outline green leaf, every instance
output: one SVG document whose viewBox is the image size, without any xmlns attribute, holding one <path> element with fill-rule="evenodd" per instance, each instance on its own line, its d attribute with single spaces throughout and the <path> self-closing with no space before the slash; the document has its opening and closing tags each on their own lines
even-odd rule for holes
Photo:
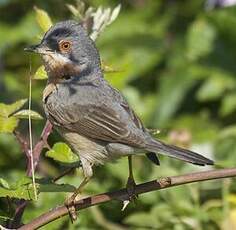
<svg viewBox="0 0 236 230">
<path fill-rule="evenodd" d="M 220 132 L 219 137 L 219 138 L 223 138 L 221 139 L 225 138 L 226 139 L 230 137 L 236 137 L 236 125 L 229 125 L 231 126 L 227 126 Z"/>
<path fill-rule="evenodd" d="M 27 99 L 23 99 L 16 101 L 16 102 L 9 105 L 8 104 L 0 103 L 0 132 L 5 133 L 12 133 L 17 126 L 19 121 L 16 117 L 8 117 L 12 114 L 21 108 L 27 101 Z"/>
<path fill-rule="evenodd" d="M 22 177 L 22 178 L 17 181 L 17 182 L 10 185 L 7 181 L 2 178 L 0 178 L 0 197 L 8 197 L 22 199 L 30 200 L 34 200 L 34 190 L 32 182 L 32 179 L 28 177 Z M 46 179 L 36 179 L 36 185 L 37 193 L 42 192 L 74 192 L 76 188 L 74 186 L 67 184 L 57 184 L 53 182 L 45 180 Z"/>
<path fill-rule="evenodd" d="M 16 103 L 8 104 L 0 103 L 0 116 L 7 117 L 9 116 L 21 108 L 27 101 L 27 99 L 22 99 L 15 102 Z"/>
<path fill-rule="evenodd" d="M 157 219 L 161 222 L 162 222 L 167 219 L 174 215 L 173 211 L 169 205 L 164 203 L 161 203 L 161 204 L 154 206 L 153 206 L 150 214 L 153 216 L 159 217 Z"/>
<path fill-rule="evenodd" d="M 29 115 L 31 115 L 31 119 L 38 120 L 44 119 L 43 118 L 38 112 L 34 111 L 30 110 L 32 111 L 26 110 L 21 110 L 19 111 L 14 114 L 13 113 L 13 117 L 15 117 L 21 119 L 28 119 L 29 117 Z"/>
<path fill-rule="evenodd" d="M 0 187 L 2 187 L 8 189 L 10 188 L 8 182 L 2 178 L 0 178 Z"/>
<path fill-rule="evenodd" d="M 0 197 L 9 197 L 13 198 L 29 200 L 33 200 L 35 199 L 34 194 L 34 187 L 33 187 L 31 178 L 25 177 L 24 177 L 20 179 L 16 184 L 10 185 L 5 181 L 3 180 L 2 182 L 4 181 L 4 186 L 2 187 L 0 187 Z M 38 183 L 37 185 L 36 183 L 36 189 L 40 188 L 39 187 Z"/>
<path fill-rule="evenodd" d="M 187 35 L 187 56 L 190 60 L 194 60 L 198 59 L 198 58 L 206 55 L 211 51 L 213 47 L 213 43 L 216 36 L 216 32 L 213 26 L 211 25 L 206 21 L 202 19 L 199 19 L 193 23 L 190 28 Z"/>
<path fill-rule="evenodd" d="M 4 117 L 0 116 L 0 133 L 12 133 L 17 126 L 19 121 L 17 118 L 13 117 Z"/>
<path fill-rule="evenodd" d="M 40 66 L 37 70 L 33 77 L 33 79 L 38 80 L 44 80 L 48 78 L 47 74 L 44 68 L 44 66 Z"/>
<path fill-rule="evenodd" d="M 221 116 L 225 116 L 229 115 L 233 112 L 236 111 L 236 93 L 231 93 L 227 95 L 223 98 L 220 110 L 220 114 Z"/>
<path fill-rule="evenodd" d="M 192 78 L 188 71 L 184 71 L 183 69 L 179 69 L 181 70 L 171 73 L 167 73 L 167 76 L 163 76 L 161 79 L 160 83 L 159 96 L 157 103 L 155 117 L 155 123 L 157 127 L 161 127 L 165 126 L 167 122 L 175 113 L 184 99 L 189 90 L 196 84 L 196 81 L 193 76 Z"/>
<path fill-rule="evenodd" d="M 73 153 L 69 146 L 64 143 L 60 142 L 59 142 L 55 144 L 54 144 L 53 148 L 50 150 L 46 152 L 46 156 L 52 158 L 57 161 L 63 163 L 75 163 L 79 161 L 79 159 L 77 155 Z"/>
<path fill-rule="evenodd" d="M 53 25 L 51 19 L 46 11 L 43 10 L 37 7 L 34 7 L 34 9 L 36 12 L 36 18 L 37 22 L 42 30 L 45 32 L 48 31 L 49 28 Z"/>
<path fill-rule="evenodd" d="M 140 227 L 147 227 L 145 228 L 152 227 L 150 228 L 156 227 L 160 227 L 157 220 L 155 216 L 151 215 L 149 214 L 151 213 L 143 212 L 137 212 L 133 214 L 132 214 L 125 218 L 124 223 Z"/>
<path fill-rule="evenodd" d="M 215 100 L 221 97 L 226 90 L 233 89 L 235 86 L 235 82 L 234 78 L 224 74 L 225 73 L 217 72 L 214 75 L 207 79 L 204 83 L 200 88 L 197 93 L 197 97 L 199 101 L 204 101 Z"/>
</svg>

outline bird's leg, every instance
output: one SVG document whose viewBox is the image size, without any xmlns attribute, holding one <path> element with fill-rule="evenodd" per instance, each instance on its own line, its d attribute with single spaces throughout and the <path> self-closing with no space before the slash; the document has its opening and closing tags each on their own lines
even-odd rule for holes
<svg viewBox="0 0 236 230">
<path fill-rule="evenodd" d="M 82 191 L 85 186 L 89 181 L 90 178 L 87 178 L 85 177 L 79 186 L 74 192 L 71 197 L 68 198 L 70 199 L 66 199 L 69 201 L 69 204 L 74 202 L 76 198 L 79 194 L 81 194 Z"/>
<path fill-rule="evenodd" d="M 135 189 L 136 185 L 133 174 L 132 163 L 132 156 L 128 156 L 129 175 L 128 178 L 126 186 L 127 192 L 129 196 L 129 200 L 128 201 L 124 201 L 124 204 L 122 210 L 124 210 L 126 208 L 130 201 L 133 201 L 137 199 L 137 195 L 135 193 Z"/>
<path fill-rule="evenodd" d="M 90 178 L 91 177 L 85 177 L 79 186 L 70 197 L 66 199 L 65 204 L 67 206 L 71 219 L 72 222 L 76 221 L 77 217 L 76 213 L 75 204 L 76 197 L 80 194 L 81 194 L 82 191 L 86 184 L 89 182 Z"/>
<path fill-rule="evenodd" d="M 123 203 L 122 211 L 124 211 L 126 207 L 127 207 L 130 202 L 131 201 L 135 201 L 137 199 L 137 195 L 135 193 L 135 188 L 136 184 L 134 179 L 132 167 L 132 156 L 128 156 L 128 160 L 129 174 L 128 179 L 126 185 L 127 192 L 129 196 L 129 200 L 125 200 Z"/>
<path fill-rule="evenodd" d="M 84 175 L 84 179 L 83 180 L 79 186 L 74 192 L 70 198 L 66 199 L 65 204 L 67 206 L 72 222 L 74 222 L 77 218 L 75 206 L 75 200 L 78 195 L 81 194 L 82 191 L 85 186 L 89 181 L 93 174 L 92 166 L 94 165 L 90 163 L 90 162 L 83 158 L 80 158 L 81 163 L 83 170 Z"/>
</svg>

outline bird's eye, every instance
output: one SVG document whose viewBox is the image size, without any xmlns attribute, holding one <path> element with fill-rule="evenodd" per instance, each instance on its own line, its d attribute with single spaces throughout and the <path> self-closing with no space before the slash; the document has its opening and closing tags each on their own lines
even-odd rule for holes
<svg viewBox="0 0 236 230">
<path fill-rule="evenodd" d="M 71 43 L 72 42 L 68 41 L 61 40 L 59 43 L 59 48 L 61 52 L 68 52 L 71 48 Z"/>
</svg>

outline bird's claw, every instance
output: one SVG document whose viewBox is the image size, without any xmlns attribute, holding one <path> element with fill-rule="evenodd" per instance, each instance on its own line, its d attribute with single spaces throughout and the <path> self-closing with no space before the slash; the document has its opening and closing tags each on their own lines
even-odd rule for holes
<svg viewBox="0 0 236 230">
<path fill-rule="evenodd" d="M 75 205 L 75 199 L 76 197 L 74 193 L 73 195 L 66 199 L 65 204 L 66 208 L 67 207 L 72 223 L 76 221 L 77 219 L 77 215 Z"/>
<path fill-rule="evenodd" d="M 133 201 L 137 200 L 138 196 L 135 194 L 135 190 L 136 184 L 133 178 L 131 177 L 129 177 L 126 185 L 127 192 L 129 197 L 129 201 Z"/>
<path fill-rule="evenodd" d="M 123 202 L 123 206 L 121 210 L 122 211 L 124 211 L 130 202 L 130 200 L 124 200 Z"/>
<path fill-rule="evenodd" d="M 128 200 L 124 200 L 123 202 L 123 206 L 121 210 L 124 211 L 126 209 L 130 202 L 134 202 L 136 201 L 138 197 L 135 193 L 135 190 L 136 184 L 133 178 L 131 177 L 129 177 L 127 182 L 126 187 L 128 195 Z"/>
</svg>

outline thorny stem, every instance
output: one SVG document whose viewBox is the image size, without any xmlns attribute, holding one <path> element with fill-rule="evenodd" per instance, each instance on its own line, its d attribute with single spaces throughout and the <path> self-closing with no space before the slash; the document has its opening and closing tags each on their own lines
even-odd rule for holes
<svg viewBox="0 0 236 230">
<path fill-rule="evenodd" d="M 205 171 L 187 174 L 179 176 L 166 177 L 137 185 L 135 187 L 135 193 L 136 195 L 153 191 L 167 188 L 181 185 L 189 183 L 204 181 L 209 180 L 224 178 L 235 177 L 236 175 L 236 168 L 229 169 L 224 169 Z M 123 201 L 128 199 L 128 194 L 126 188 L 117 191 L 100 194 L 76 201 L 75 202 L 75 206 L 77 211 L 96 205 L 97 205 L 114 200 L 119 200 Z M 29 230 L 36 229 L 45 225 L 68 214 L 68 210 L 65 205 L 61 205 L 47 212 L 36 218 L 29 223 L 19 228 L 19 230 Z"/>
<path fill-rule="evenodd" d="M 39 162 L 40 156 L 42 151 L 44 147 L 47 147 L 48 149 L 48 145 L 47 141 L 48 137 L 52 131 L 52 125 L 47 119 L 47 121 L 42 132 L 40 139 L 36 145 L 35 145 L 33 150 L 34 164 L 34 170 L 35 170 Z M 27 176 L 31 176 L 32 174 L 31 170 L 31 166 L 29 162 L 28 161 L 27 168 Z"/>
<path fill-rule="evenodd" d="M 34 147 L 32 152 L 34 160 L 34 170 L 35 170 L 37 166 L 39 161 L 40 155 L 44 147 L 48 147 L 47 141 L 48 137 L 52 131 L 52 124 L 48 121 L 47 121 L 41 134 L 40 140 L 38 142 Z M 14 134 L 19 143 L 21 147 L 23 152 L 25 155 L 27 159 L 27 170 L 26 174 L 27 176 L 31 176 L 32 174 L 31 170 L 31 166 L 30 151 L 29 144 L 25 137 L 22 136 L 18 131 L 14 131 Z M 13 219 L 8 225 L 9 228 L 14 228 L 19 226 L 21 221 L 21 219 L 28 202 L 22 199 L 17 202 L 17 206 L 14 214 Z"/>
</svg>

